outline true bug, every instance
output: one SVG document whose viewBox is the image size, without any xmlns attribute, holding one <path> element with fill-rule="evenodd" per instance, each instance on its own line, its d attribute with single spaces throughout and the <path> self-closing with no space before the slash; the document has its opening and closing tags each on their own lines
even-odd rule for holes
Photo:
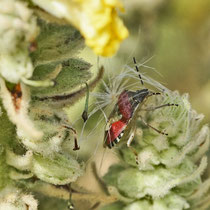
<svg viewBox="0 0 210 210">
<path fill-rule="evenodd" d="M 145 122 L 141 116 L 139 114 L 140 110 L 149 111 L 153 110 L 167 106 L 178 106 L 178 104 L 166 104 L 155 107 L 148 109 L 141 109 L 142 105 L 143 105 L 147 98 L 153 95 L 158 95 L 161 93 L 157 92 L 158 93 L 148 90 L 150 89 L 139 89 L 141 90 L 133 91 L 125 90 L 120 93 L 116 107 L 117 107 L 120 115 L 120 119 L 114 122 L 110 125 L 108 130 L 105 133 L 105 141 L 104 139 L 105 146 L 109 147 L 110 149 L 121 140 L 121 138 L 125 136 L 125 138 L 129 139 L 127 141 L 127 146 L 130 147 L 130 145 L 134 137 L 134 134 L 136 129 L 135 125 L 134 125 L 137 119 L 137 118 L 141 118 L 141 120 L 144 124 L 158 132 L 164 135 L 168 135 L 168 134 L 158 130 Z M 136 70 L 139 74 L 139 78 L 141 82 L 142 86 L 144 84 L 140 74 L 139 71 L 135 58 L 133 58 Z M 110 116 L 113 116 L 112 115 L 114 111 L 113 111 Z M 134 153 L 136 152 L 132 149 Z M 110 118 L 111 121 L 111 117 Z"/>
</svg>

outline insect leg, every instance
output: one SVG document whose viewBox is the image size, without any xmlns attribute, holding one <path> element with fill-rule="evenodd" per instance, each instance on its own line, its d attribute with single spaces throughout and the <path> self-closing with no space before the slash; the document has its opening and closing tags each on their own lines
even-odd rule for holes
<svg viewBox="0 0 210 210">
<path fill-rule="evenodd" d="M 131 135 L 130 135 L 128 140 L 127 141 L 127 145 L 129 148 L 133 140 L 135 133 L 134 129 L 131 133 Z"/>
<path fill-rule="evenodd" d="M 169 106 L 178 106 L 178 104 L 173 104 L 167 103 L 169 104 L 164 104 L 159 106 L 147 108 L 145 109 L 140 109 L 143 111 L 151 111 L 161 108 Z"/>
<path fill-rule="evenodd" d="M 67 125 L 63 125 L 63 127 L 72 131 L 73 132 L 74 140 L 74 146 L 73 150 L 76 151 L 74 150 L 78 150 L 81 148 L 78 146 L 77 137 L 77 133 L 75 129 Z"/>
<path fill-rule="evenodd" d="M 132 129 L 131 133 L 127 142 L 127 147 L 132 151 L 136 158 L 136 163 L 138 166 L 138 154 L 134 148 L 130 145 L 132 142 L 132 141 L 134 138 L 136 130 L 136 128 L 134 129 Z"/>
<path fill-rule="evenodd" d="M 158 92 L 150 92 L 145 98 L 143 102 L 141 104 L 142 107 L 146 102 L 148 98 L 154 95 L 160 95 L 162 93 Z"/>
<path fill-rule="evenodd" d="M 169 136 L 168 135 L 168 134 L 157 129 L 152 126 L 145 121 L 142 117 L 142 116 L 139 115 L 140 118 L 143 123 L 147 126 L 159 133 L 163 135 Z"/>
</svg>

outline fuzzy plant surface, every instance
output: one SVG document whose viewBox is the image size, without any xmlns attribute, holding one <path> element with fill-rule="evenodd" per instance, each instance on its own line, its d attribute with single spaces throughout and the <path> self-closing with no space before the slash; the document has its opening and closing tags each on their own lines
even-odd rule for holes
<svg viewBox="0 0 210 210">
<path fill-rule="evenodd" d="M 78 157 L 76 150 L 80 147 L 76 144 L 77 132 L 74 127 L 64 108 L 69 107 L 86 95 L 86 82 L 89 86 L 90 90 L 97 84 L 102 74 L 102 69 L 94 77 L 90 70 L 91 65 L 78 56 L 81 50 L 85 47 L 84 40 L 79 31 L 64 21 L 63 22 L 36 8 L 31 2 L 14 0 L 4 0 L 0 2 L 0 20 L 1 24 L 0 29 L 0 106 L 0 153 L 1 157 L 0 172 L 0 209 L 16 210 L 17 209 L 28 209 L 33 210 L 38 209 L 38 202 L 33 195 L 37 193 L 36 197 L 41 197 L 40 193 L 51 197 L 51 192 L 50 185 L 55 187 L 60 185 L 68 187 L 70 183 L 75 182 L 84 172 L 85 166 L 84 161 Z M 64 199 L 68 200 L 70 191 L 66 191 L 68 197 Z M 67 201 L 64 206 L 67 208 Z"/>
<path fill-rule="evenodd" d="M 118 201 L 100 208 L 103 210 L 134 210 L 159 210 L 208 209 L 209 205 L 209 195 L 210 179 L 204 179 L 202 176 L 207 166 L 207 156 L 204 154 L 208 151 L 209 145 L 209 129 L 208 125 L 202 125 L 202 119 L 205 117 L 193 110 L 190 103 L 188 94 L 181 95 L 176 91 L 171 91 L 157 82 L 146 76 L 142 75 L 144 83 L 153 87 L 153 92 L 158 90 L 161 94 L 152 96 L 145 100 L 133 114 L 134 120 L 131 125 L 124 129 L 124 134 L 120 141 L 116 146 L 115 150 L 118 154 L 120 160 L 118 164 L 111 165 L 107 173 L 103 176 L 103 180 L 111 196 L 115 196 Z M 134 78 L 139 80 L 137 72 L 136 72 L 129 67 L 116 77 L 115 80 L 108 84 L 109 90 L 109 97 L 114 96 L 117 100 L 127 83 Z M 129 149 L 127 142 L 130 138 L 126 133 L 130 134 L 131 129 L 135 130 L 134 139 Z M 165 104 L 172 104 L 172 106 L 159 107 Z M 115 122 L 120 119 L 111 115 Z M 135 85 L 129 85 L 136 91 Z M 113 86 L 117 80 L 119 85 Z M 102 98 L 98 97 L 98 100 L 102 102 Z M 141 88 L 140 81 L 138 85 Z"/>
</svg>

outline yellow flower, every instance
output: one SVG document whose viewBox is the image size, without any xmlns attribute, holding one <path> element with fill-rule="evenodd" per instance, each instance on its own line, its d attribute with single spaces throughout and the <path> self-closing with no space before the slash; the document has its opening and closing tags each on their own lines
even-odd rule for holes
<svg viewBox="0 0 210 210">
<path fill-rule="evenodd" d="M 124 25 L 122 21 L 117 15 L 116 9 L 124 10 L 119 0 L 33 0 L 33 2 L 39 6 L 55 16 L 60 18 L 64 18 L 77 28 L 79 29 L 81 33 L 85 38 L 87 46 L 92 48 L 96 54 L 104 56 L 111 56 L 116 52 L 119 47 L 121 41 L 125 39 L 128 35 L 128 31 Z"/>
</svg>

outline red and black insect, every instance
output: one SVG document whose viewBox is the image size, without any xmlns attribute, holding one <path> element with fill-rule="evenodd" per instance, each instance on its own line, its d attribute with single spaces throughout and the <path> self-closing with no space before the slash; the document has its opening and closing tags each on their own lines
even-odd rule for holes
<svg viewBox="0 0 210 210">
<path fill-rule="evenodd" d="M 135 91 L 124 90 L 119 96 L 118 101 L 116 106 L 117 106 L 119 113 L 121 117 L 120 119 L 112 123 L 108 130 L 105 133 L 105 146 L 109 147 L 111 149 L 114 145 L 118 143 L 124 135 L 125 131 L 129 131 L 126 135 L 128 140 L 127 141 L 127 146 L 130 147 L 131 142 L 134 137 L 135 129 L 135 127 L 132 122 L 136 123 L 136 119 L 140 117 L 143 123 L 149 127 L 160 133 L 164 135 L 169 135 L 166 133 L 162 132 L 148 124 L 143 120 L 139 114 L 141 107 L 146 99 L 150 96 L 155 95 L 159 95 L 160 93 L 153 92 L 148 89 L 143 89 Z M 176 104 L 166 104 L 148 109 L 143 109 L 141 110 L 149 111 L 153 110 L 167 106 L 179 106 Z M 137 66 L 135 58 L 133 58 L 135 66 L 137 72 L 139 72 L 139 70 Z M 143 82 L 140 74 L 139 73 L 139 77 L 142 84 L 143 86 Z"/>
</svg>

